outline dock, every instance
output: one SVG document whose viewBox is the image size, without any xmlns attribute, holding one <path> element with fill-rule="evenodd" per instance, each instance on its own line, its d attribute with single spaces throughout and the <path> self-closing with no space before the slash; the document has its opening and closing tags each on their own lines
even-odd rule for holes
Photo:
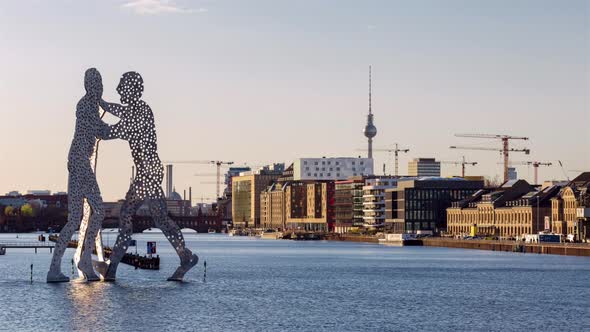
<svg viewBox="0 0 590 332">
<path fill-rule="evenodd" d="M 160 259 L 158 255 L 154 257 L 138 255 L 139 254 L 126 253 L 120 262 L 129 265 L 139 269 L 152 270 L 159 270 L 160 266 Z M 109 258 L 112 253 L 112 249 L 109 247 L 104 247 L 103 251 L 105 258 Z M 68 248 L 77 248 L 79 242 L 75 241 L 68 241 Z M 49 235 L 49 241 L 56 242 L 59 236 L 56 235 Z M 96 248 L 94 248 L 92 253 L 96 254 Z"/>
</svg>

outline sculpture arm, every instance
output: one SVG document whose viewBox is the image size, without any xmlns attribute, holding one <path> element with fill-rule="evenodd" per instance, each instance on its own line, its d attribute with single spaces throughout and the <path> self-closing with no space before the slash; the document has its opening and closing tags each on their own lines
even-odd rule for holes
<svg viewBox="0 0 590 332">
<path fill-rule="evenodd" d="M 119 122 L 113 125 L 109 125 L 101 121 L 102 123 L 100 126 L 98 133 L 97 138 L 104 140 L 121 139 L 126 139 L 125 131 L 123 129 L 123 125 L 122 127 L 121 122 Z"/>
<path fill-rule="evenodd" d="M 117 138 L 115 134 L 117 132 L 111 128 L 115 126 L 116 125 L 110 126 L 106 123 L 102 123 L 99 127 L 97 134 L 97 138 L 103 140 L 108 140 L 115 139 Z"/>
<path fill-rule="evenodd" d="M 115 116 L 120 117 L 125 107 L 119 104 L 113 103 L 109 103 L 101 99 L 99 103 L 100 107 L 107 112 Z"/>
</svg>

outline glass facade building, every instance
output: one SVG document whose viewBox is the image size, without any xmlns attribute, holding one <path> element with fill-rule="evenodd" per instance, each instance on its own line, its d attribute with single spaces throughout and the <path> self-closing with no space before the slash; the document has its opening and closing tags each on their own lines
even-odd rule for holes
<svg viewBox="0 0 590 332">
<path fill-rule="evenodd" d="M 447 225 L 446 210 L 454 202 L 462 200 L 470 196 L 484 186 L 483 181 L 469 181 L 458 178 L 439 178 L 433 179 L 399 181 L 397 188 L 386 190 L 385 201 L 386 231 L 392 233 L 438 233 L 445 230 Z"/>
</svg>

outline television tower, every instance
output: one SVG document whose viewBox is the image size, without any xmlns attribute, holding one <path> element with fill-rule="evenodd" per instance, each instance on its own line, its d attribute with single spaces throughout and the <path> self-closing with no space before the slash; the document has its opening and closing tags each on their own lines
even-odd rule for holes
<svg viewBox="0 0 590 332">
<path fill-rule="evenodd" d="M 373 151 L 372 146 L 373 138 L 377 135 L 377 130 L 373 123 L 373 117 L 371 105 L 371 66 L 369 66 L 369 112 L 367 116 L 367 123 L 364 129 L 363 133 L 368 139 L 368 158 L 373 158 L 372 153 Z"/>
</svg>

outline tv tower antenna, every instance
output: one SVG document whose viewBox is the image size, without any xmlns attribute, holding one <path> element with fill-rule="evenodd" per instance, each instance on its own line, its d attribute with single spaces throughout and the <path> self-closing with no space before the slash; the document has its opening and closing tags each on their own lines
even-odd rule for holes
<svg viewBox="0 0 590 332">
<path fill-rule="evenodd" d="M 373 139 L 377 134 L 377 130 L 373 123 L 372 104 L 372 79 L 371 66 L 369 66 L 369 112 L 367 116 L 367 121 L 366 125 L 364 129 L 364 134 L 368 139 L 368 158 L 373 158 L 372 153 L 373 151 L 372 147 Z"/>
</svg>

